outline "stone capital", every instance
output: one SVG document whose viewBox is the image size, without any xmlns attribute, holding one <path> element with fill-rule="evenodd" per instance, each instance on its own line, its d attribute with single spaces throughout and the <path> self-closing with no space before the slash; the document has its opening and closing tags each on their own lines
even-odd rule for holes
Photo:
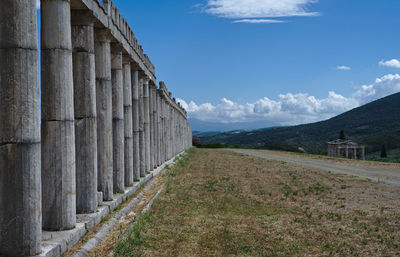
<svg viewBox="0 0 400 257">
<path fill-rule="evenodd" d="M 155 83 L 151 80 L 149 82 L 149 87 L 150 85 L 151 89 L 155 89 L 153 90 L 157 89 L 157 87 Z"/>
<path fill-rule="evenodd" d="M 141 77 L 143 79 L 143 83 L 149 85 L 150 79 L 147 75 L 145 75 Z"/>
<path fill-rule="evenodd" d="M 72 10 L 71 13 L 71 25 L 74 26 L 93 26 L 94 23 L 96 19 L 95 18 L 93 14 L 93 11 L 83 10 Z"/>
<path fill-rule="evenodd" d="M 122 44 L 120 43 L 111 43 L 111 53 L 114 54 L 118 55 L 122 55 L 122 53 L 123 49 L 124 49 Z"/>
<path fill-rule="evenodd" d="M 95 29 L 95 41 L 100 42 L 110 43 L 113 37 L 110 30 L 108 29 Z"/>
<path fill-rule="evenodd" d="M 123 64 L 127 64 L 131 65 L 132 64 L 132 60 L 130 56 L 131 55 L 125 54 L 123 54 Z"/>
</svg>

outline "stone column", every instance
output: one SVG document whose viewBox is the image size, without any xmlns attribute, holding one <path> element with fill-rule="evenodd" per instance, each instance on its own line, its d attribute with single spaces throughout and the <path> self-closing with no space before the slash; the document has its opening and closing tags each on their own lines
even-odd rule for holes
<svg viewBox="0 0 400 257">
<path fill-rule="evenodd" d="M 149 101 L 149 83 L 148 79 L 145 79 L 143 85 L 143 91 L 144 111 L 144 125 L 145 145 L 145 171 L 146 173 L 150 173 L 150 119 L 149 106 L 150 108 Z"/>
<path fill-rule="evenodd" d="M 157 101 L 156 86 L 152 87 L 152 96 L 153 102 L 152 100 L 153 108 L 153 137 L 154 139 L 153 144 L 154 168 L 156 168 L 159 166 L 158 163 L 158 136 L 157 129 L 158 125 L 157 120 Z"/>
<path fill-rule="evenodd" d="M 123 194 L 124 190 L 124 120 L 124 98 L 123 91 L 122 50 L 122 46 L 118 44 L 111 44 L 111 62 L 112 84 L 112 108 L 113 126 L 112 130 L 113 134 L 113 190 Z"/>
<path fill-rule="evenodd" d="M 170 104 L 168 104 L 168 126 L 167 130 L 168 136 L 168 143 L 167 148 L 168 146 L 168 151 L 167 160 L 169 160 L 171 158 L 172 154 L 172 120 L 172 109 Z"/>
<path fill-rule="evenodd" d="M 143 78 L 140 78 L 139 81 L 139 144 L 140 152 L 139 150 L 140 156 L 140 175 L 141 177 L 145 177 L 146 171 L 145 161 L 146 155 L 145 136 L 144 123 L 145 118 L 144 111 L 144 107 L 143 86 Z"/>
<path fill-rule="evenodd" d="M 148 87 L 149 93 L 149 98 L 148 96 L 149 102 L 149 171 L 153 170 L 154 159 L 153 152 L 154 154 L 153 143 L 153 139 L 154 141 L 153 134 L 153 97 L 151 93 L 151 90 L 152 86 L 150 83 Z"/>
<path fill-rule="evenodd" d="M 169 107 L 166 101 L 165 102 L 164 104 L 165 108 L 165 142 L 165 161 L 167 161 L 169 156 L 169 148 L 168 150 L 169 144 Z"/>
<path fill-rule="evenodd" d="M 71 20 L 72 24 L 73 67 L 74 83 L 74 104 L 75 126 L 76 175 L 76 203 L 77 213 L 92 213 L 96 211 L 98 203 L 97 198 L 97 132 L 96 109 L 96 91 L 95 68 L 94 43 L 94 28 L 93 26 L 94 20 L 90 12 L 86 11 L 73 11 Z"/>
<path fill-rule="evenodd" d="M 95 30 L 95 57 L 96 79 L 96 94 L 97 116 L 97 135 L 98 168 L 98 191 L 103 192 L 103 201 L 109 201 L 113 200 L 113 167 L 112 144 L 112 97 L 111 74 L 111 59 L 110 44 L 111 36 L 107 30 L 98 29 L 100 30 Z"/>
<path fill-rule="evenodd" d="M 155 118 L 156 120 L 155 113 L 156 115 L 155 108 L 155 104 L 156 100 L 155 95 L 155 87 L 152 83 L 151 89 L 150 87 L 151 102 L 152 117 L 151 118 L 151 126 L 152 144 L 152 154 L 151 152 L 152 158 L 152 169 L 156 169 L 157 168 L 156 159 L 156 136 L 155 132 L 156 126 Z"/>
<path fill-rule="evenodd" d="M 124 154 L 125 162 L 124 173 L 125 177 L 124 178 L 125 186 L 132 186 L 134 182 L 133 163 L 133 128 L 132 117 L 133 119 L 132 112 L 132 90 L 131 69 L 131 65 L 129 61 L 125 61 L 123 67 L 123 78 L 124 86 L 123 90 L 124 100 L 124 138 L 125 136 L 124 145 Z"/>
<path fill-rule="evenodd" d="M 167 159 L 167 106 L 166 101 L 167 100 L 163 99 L 163 117 L 164 115 L 163 122 L 163 157 L 163 161 L 164 163 Z"/>
<path fill-rule="evenodd" d="M 131 74 L 132 86 L 132 113 L 133 135 L 133 175 L 134 181 L 139 181 L 141 175 L 140 170 L 141 172 L 140 159 L 140 133 L 139 126 L 140 122 L 139 111 L 140 110 L 139 105 L 139 72 L 136 70 L 132 70 Z"/>
<path fill-rule="evenodd" d="M 38 80 L 38 49 L 36 0 L 4 0 L 0 9 L 0 157 L 0 255 L 13 256 L 28 256 L 40 253 L 41 235 L 41 185 L 40 120 L 40 100 Z"/>
<path fill-rule="evenodd" d="M 60 0 L 54 0 L 50 1 L 42 0 L 41 5 L 41 86 L 42 102 L 41 106 L 42 116 L 42 188 L 43 228 L 47 230 L 65 230 L 74 228 L 76 224 L 76 183 L 75 174 L 76 170 L 75 155 L 74 103 L 73 98 L 72 42 L 71 37 L 71 30 L 70 1 Z"/>
<path fill-rule="evenodd" d="M 161 103 L 160 90 L 157 89 L 156 91 L 157 99 L 157 138 L 158 142 L 157 142 L 158 160 L 158 166 L 160 166 L 162 165 L 162 161 L 161 154 L 162 156 L 161 145 L 161 138 L 162 140 L 161 131 L 162 127 L 161 126 L 161 113 L 162 115 L 161 107 Z"/>
<path fill-rule="evenodd" d="M 177 136 L 179 132 L 179 130 L 177 120 L 177 111 L 174 107 L 173 109 L 173 121 L 172 119 L 173 125 L 173 131 L 172 129 L 173 137 L 173 152 L 172 156 L 176 155 L 178 150 L 177 151 L 178 141 L 179 141 Z"/>
</svg>

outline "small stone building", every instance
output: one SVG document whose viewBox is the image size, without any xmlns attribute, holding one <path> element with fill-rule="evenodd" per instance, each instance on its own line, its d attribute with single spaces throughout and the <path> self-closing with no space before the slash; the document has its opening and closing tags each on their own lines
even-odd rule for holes
<svg viewBox="0 0 400 257">
<path fill-rule="evenodd" d="M 356 159 L 365 160 L 365 146 L 361 145 L 360 144 L 350 140 L 345 140 L 339 139 L 334 141 L 328 142 L 328 156 L 333 157 L 339 157 L 351 159 Z"/>
</svg>

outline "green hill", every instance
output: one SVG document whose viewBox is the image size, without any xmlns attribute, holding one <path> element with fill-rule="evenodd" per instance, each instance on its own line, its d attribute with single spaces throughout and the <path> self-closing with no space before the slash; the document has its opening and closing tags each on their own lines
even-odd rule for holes
<svg viewBox="0 0 400 257">
<path fill-rule="evenodd" d="M 271 128 L 249 131 L 235 131 L 200 137 L 202 143 L 218 142 L 230 145 L 243 145 L 249 147 L 257 147 L 281 150 L 297 151 L 299 147 L 304 148 L 307 152 L 311 153 L 326 154 L 326 142 L 332 140 L 337 139 L 341 130 L 344 130 L 347 138 L 355 140 L 366 145 L 368 153 L 379 151 L 384 143 L 388 149 L 393 149 L 400 148 L 400 92 L 362 106 L 325 121 L 297 126 Z"/>
</svg>

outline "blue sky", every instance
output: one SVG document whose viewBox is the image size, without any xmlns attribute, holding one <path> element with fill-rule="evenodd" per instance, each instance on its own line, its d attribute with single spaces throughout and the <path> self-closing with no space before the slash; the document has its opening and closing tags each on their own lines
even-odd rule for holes
<svg viewBox="0 0 400 257">
<path fill-rule="evenodd" d="M 394 0 L 167 0 L 138 1 L 134 0 L 114 0 L 117 6 L 130 25 L 155 66 L 158 80 L 162 80 L 187 109 L 191 118 L 204 122 L 253 124 L 257 126 L 291 125 L 325 119 L 386 95 L 400 91 L 400 53 L 400 0 Z"/>
</svg>

